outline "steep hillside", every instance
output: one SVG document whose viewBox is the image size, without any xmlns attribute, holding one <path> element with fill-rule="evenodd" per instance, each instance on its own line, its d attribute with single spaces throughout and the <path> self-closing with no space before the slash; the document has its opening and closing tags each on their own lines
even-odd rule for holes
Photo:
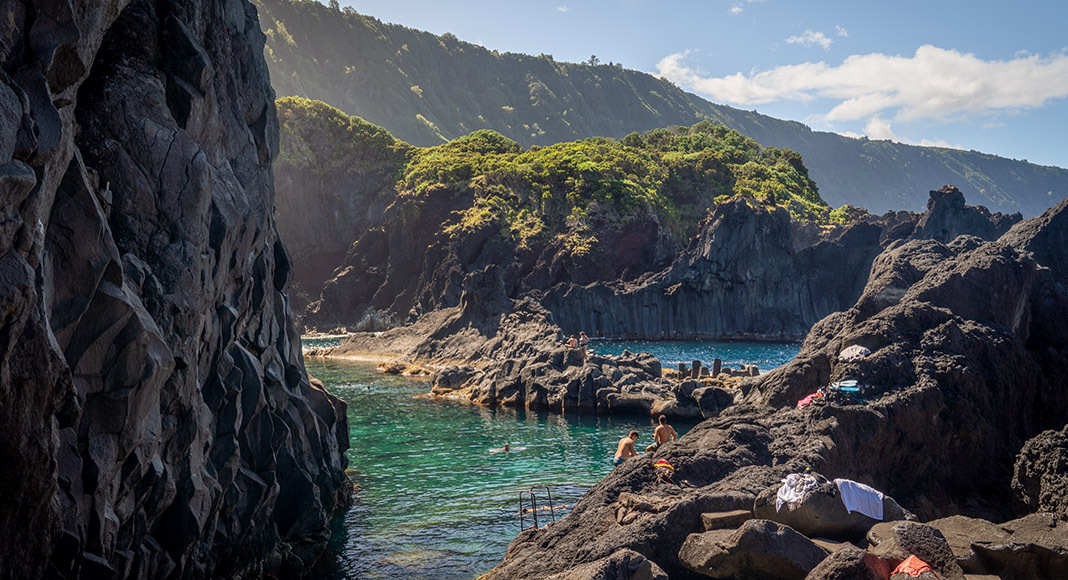
<svg viewBox="0 0 1068 580">
<path fill-rule="evenodd" d="M 878 213 L 898 209 L 921 210 L 931 187 L 952 182 L 969 193 L 973 201 L 996 211 L 1036 215 L 1068 194 L 1068 171 L 972 152 L 848 138 L 833 133 L 815 132 L 802 124 L 710 103 L 663 80 L 613 64 L 590 65 L 555 62 L 551 55 L 531 56 L 491 51 L 448 35 L 439 36 L 381 22 L 348 9 L 341 11 L 310 0 L 254 0 L 260 10 L 260 23 L 268 38 L 266 56 L 272 80 L 278 96 L 296 95 L 325 101 L 389 130 L 395 137 L 419 146 L 432 146 L 479 129 L 493 129 L 524 146 L 551 144 L 594 136 L 620 138 L 632 132 L 674 125 L 690 126 L 702 119 L 723 124 L 767 145 L 792 149 L 802 154 L 823 197 L 834 206 L 852 203 Z"/>
</svg>

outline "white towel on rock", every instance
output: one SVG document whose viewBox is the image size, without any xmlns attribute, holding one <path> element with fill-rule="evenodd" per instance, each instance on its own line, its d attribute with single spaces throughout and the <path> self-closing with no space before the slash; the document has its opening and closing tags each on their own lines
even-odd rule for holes
<svg viewBox="0 0 1068 580">
<path fill-rule="evenodd" d="M 841 478 L 833 480 L 838 488 L 842 501 L 848 512 L 858 512 L 877 520 L 883 520 L 884 514 L 883 506 L 884 494 L 864 484 L 850 480 Z"/>
<path fill-rule="evenodd" d="M 778 512 L 784 503 L 792 505 L 801 501 L 807 492 L 817 487 L 819 482 L 811 475 L 807 474 L 794 473 L 789 475 L 783 480 L 783 484 L 777 492 L 776 501 L 776 511 Z"/>
</svg>

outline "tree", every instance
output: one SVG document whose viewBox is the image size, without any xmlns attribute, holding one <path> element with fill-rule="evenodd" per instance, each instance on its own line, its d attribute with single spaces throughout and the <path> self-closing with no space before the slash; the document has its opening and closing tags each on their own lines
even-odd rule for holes
<svg viewBox="0 0 1068 580">
<path fill-rule="evenodd" d="M 338 0 L 330 0 L 329 3 L 329 8 L 333 11 L 340 11 L 340 8 Z"/>
<path fill-rule="evenodd" d="M 590 59 L 585 63 L 591 66 L 596 66 L 600 64 L 600 62 L 597 56 L 595 55 L 591 55 Z"/>
</svg>

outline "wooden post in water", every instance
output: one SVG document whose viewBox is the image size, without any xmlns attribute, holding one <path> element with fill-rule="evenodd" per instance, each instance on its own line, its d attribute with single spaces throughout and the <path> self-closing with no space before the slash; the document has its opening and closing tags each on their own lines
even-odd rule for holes
<svg viewBox="0 0 1068 580">
<path fill-rule="evenodd" d="M 701 361 L 697 360 L 693 360 L 693 365 L 691 371 L 691 378 L 696 379 L 700 379 Z"/>
</svg>

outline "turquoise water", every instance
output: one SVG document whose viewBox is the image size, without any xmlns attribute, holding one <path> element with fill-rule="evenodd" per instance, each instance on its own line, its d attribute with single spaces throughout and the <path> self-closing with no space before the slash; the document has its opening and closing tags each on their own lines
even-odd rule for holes
<svg viewBox="0 0 1068 580">
<path fill-rule="evenodd" d="M 741 364 L 757 365 L 762 373 L 787 363 L 799 352 L 800 342 L 758 342 L 736 341 L 639 341 L 605 340 L 592 339 L 590 345 L 594 353 L 618 356 L 625 350 L 632 352 L 648 352 L 659 358 L 665 367 L 674 366 L 681 361 L 690 364 L 694 360 L 699 360 L 708 367 L 714 358 L 720 358 L 725 365 L 738 369 Z"/>
<path fill-rule="evenodd" d="M 382 375 L 369 364 L 311 357 L 305 361 L 310 374 L 322 380 L 332 393 L 347 401 L 352 446 L 348 453 L 351 477 L 356 486 L 352 508 L 335 520 L 331 554 L 316 570 L 316 578 L 469 580 L 489 570 L 502 559 L 508 544 L 520 530 L 518 494 L 536 484 L 549 484 L 559 517 L 589 488 L 611 470 L 610 460 L 618 440 L 633 428 L 642 432 L 638 450 L 652 442 L 652 420 L 644 417 L 563 416 L 508 409 L 489 409 L 461 403 L 437 401 L 417 396 L 429 392 L 429 382 Z M 672 426 L 682 435 L 694 424 L 675 421 Z M 491 453 L 508 442 L 514 451 Z M 535 490 L 542 503 L 545 493 Z M 762 345 L 752 345 L 758 354 Z"/>
</svg>

